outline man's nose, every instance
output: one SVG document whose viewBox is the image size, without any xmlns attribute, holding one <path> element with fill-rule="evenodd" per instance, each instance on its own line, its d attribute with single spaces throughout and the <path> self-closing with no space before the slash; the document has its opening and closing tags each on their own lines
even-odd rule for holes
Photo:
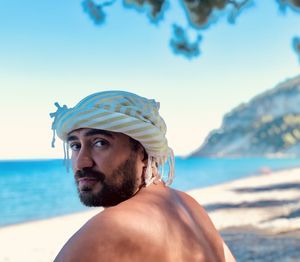
<svg viewBox="0 0 300 262">
<path fill-rule="evenodd" d="M 76 170 L 81 170 L 85 168 L 91 168 L 93 166 L 94 162 L 90 153 L 88 150 L 82 148 L 79 153 L 76 159 L 75 160 L 75 166 Z"/>
</svg>

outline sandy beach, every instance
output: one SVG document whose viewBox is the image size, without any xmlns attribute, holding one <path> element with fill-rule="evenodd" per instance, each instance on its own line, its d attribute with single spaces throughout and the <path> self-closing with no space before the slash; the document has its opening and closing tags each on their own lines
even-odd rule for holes
<svg viewBox="0 0 300 262">
<path fill-rule="evenodd" d="M 199 203 L 203 205 L 208 212 L 215 225 L 219 230 L 237 227 L 253 227 L 257 229 L 263 230 L 267 233 L 284 233 L 296 231 L 300 229 L 300 168 L 287 170 L 267 174 L 263 174 L 246 178 L 223 184 L 199 190 L 194 190 L 189 192 Z"/>
<path fill-rule="evenodd" d="M 224 238 L 240 261 L 252 261 L 256 254 L 264 259 L 254 261 L 277 261 L 272 258 L 267 260 L 261 249 L 255 249 L 257 253 L 249 249 L 253 243 L 261 246 L 266 245 L 272 252 L 272 247 L 278 251 L 280 245 L 282 258 L 286 257 L 284 243 L 289 249 L 290 261 L 297 261 L 300 257 L 300 233 L 300 168 L 285 170 L 250 177 L 223 184 L 202 189 L 194 190 L 187 192 L 192 196 L 207 210 L 216 227 L 221 231 Z M 52 261 L 67 239 L 91 217 L 102 209 L 91 209 L 91 211 L 74 214 L 0 228 L 0 242 L 1 248 L 0 261 L 28 261 L 35 262 Z M 248 246 L 249 253 L 240 249 L 244 246 Z"/>
</svg>

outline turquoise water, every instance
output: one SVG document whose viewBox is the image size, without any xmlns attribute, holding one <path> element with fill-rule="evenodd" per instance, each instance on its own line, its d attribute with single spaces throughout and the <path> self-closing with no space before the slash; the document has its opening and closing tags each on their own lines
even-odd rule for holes
<svg viewBox="0 0 300 262">
<path fill-rule="evenodd" d="M 61 215 L 80 211 L 88 209 L 82 205 L 78 199 L 72 172 L 67 173 L 62 160 L 29 160 L 25 161 L 0 161 L 0 226 L 18 223 Z M 299 166 L 300 159 L 277 159 L 255 158 L 224 159 L 191 158 L 187 159 L 176 157 L 175 178 L 172 187 L 183 191 L 218 184 L 258 173 L 260 169 L 268 167 L 273 170 L 292 167 Z"/>
</svg>

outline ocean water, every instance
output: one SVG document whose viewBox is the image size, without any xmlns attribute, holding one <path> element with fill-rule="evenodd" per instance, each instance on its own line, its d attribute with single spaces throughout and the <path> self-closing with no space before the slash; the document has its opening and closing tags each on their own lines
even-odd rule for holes
<svg viewBox="0 0 300 262">
<path fill-rule="evenodd" d="M 20 223 L 33 220 L 42 219 L 89 209 L 79 202 L 72 172 L 67 173 L 62 160 L 27 160 L 19 161 L 0 161 L 0 227 L 12 224 Z M 274 170 L 299 166 L 300 159 L 278 159 L 256 158 L 243 158 L 231 159 L 225 158 L 219 159 L 197 158 L 189 158 L 187 159 L 176 157 L 175 162 L 175 179 L 171 187 L 185 191 L 217 184 L 259 173 L 262 169 L 267 170 L 269 169 Z"/>
</svg>

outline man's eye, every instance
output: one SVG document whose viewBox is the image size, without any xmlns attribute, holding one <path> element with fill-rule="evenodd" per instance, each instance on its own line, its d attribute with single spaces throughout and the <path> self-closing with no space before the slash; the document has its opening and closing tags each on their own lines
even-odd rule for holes
<svg viewBox="0 0 300 262">
<path fill-rule="evenodd" d="M 79 151 L 80 149 L 80 144 L 76 143 L 73 143 L 69 145 L 69 146 L 72 151 Z"/>
<path fill-rule="evenodd" d="M 101 147 L 105 146 L 109 144 L 108 141 L 102 139 L 100 140 L 96 140 L 94 144 L 96 147 Z"/>
</svg>

